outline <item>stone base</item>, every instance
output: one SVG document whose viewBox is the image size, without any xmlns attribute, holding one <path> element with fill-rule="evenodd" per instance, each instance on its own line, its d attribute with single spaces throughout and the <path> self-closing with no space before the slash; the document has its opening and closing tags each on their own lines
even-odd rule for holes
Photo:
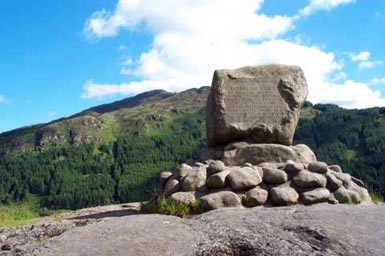
<svg viewBox="0 0 385 256">
<path fill-rule="evenodd" d="M 306 145 L 288 146 L 273 144 L 261 144 L 233 143 L 221 150 L 215 149 L 216 159 L 206 159 L 203 163 L 199 162 L 189 164 L 182 164 L 176 167 L 171 171 L 161 173 L 161 182 L 160 195 L 171 200 L 191 204 L 196 200 L 200 200 L 205 211 L 226 207 L 252 207 L 262 205 L 268 205 L 275 206 L 299 204 L 311 204 L 325 202 L 334 204 L 343 203 L 371 203 L 370 197 L 362 182 L 346 173 L 343 173 L 340 167 L 335 165 L 329 167 L 326 163 L 317 161 L 312 151 Z"/>
<path fill-rule="evenodd" d="M 227 166 L 240 166 L 247 163 L 257 165 L 265 162 L 284 163 L 290 160 L 299 163 L 305 163 L 305 164 L 316 161 L 316 156 L 309 147 L 303 144 L 292 146 L 287 146 L 279 144 L 254 144 L 246 142 L 237 142 L 229 144 L 225 147 L 220 147 L 205 149 L 202 154 L 201 159 L 202 162 L 212 160 L 222 160 Z"/>
</svg>

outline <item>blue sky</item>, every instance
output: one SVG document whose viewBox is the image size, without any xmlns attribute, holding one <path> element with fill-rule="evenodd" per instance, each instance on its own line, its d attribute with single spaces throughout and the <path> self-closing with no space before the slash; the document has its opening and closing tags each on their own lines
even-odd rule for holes
<svg viewBox="0 0 385 256">
<path fill-rule="evenodd" d="M 21 0 L 0 0 L 0 7 L 0 120 L 0 132 L 32 124 L 44 122 L 70 115 L 92 106 L 109 102 L 149 90 L 161 88 L 171 91 L 178 91 L 210 84 L 212 73 L 216 69 L 275 63 L 300 65 L 304 69 L 310 89 L 309 101 L 315 102 L 331 102 L 347 108 L 359 108 L 385 105 L 385 35 L 385 0 L 195 0 L 68 0 L 62 1 L 40 0 L 38 6 L 35 1 Z"/>
</svg>

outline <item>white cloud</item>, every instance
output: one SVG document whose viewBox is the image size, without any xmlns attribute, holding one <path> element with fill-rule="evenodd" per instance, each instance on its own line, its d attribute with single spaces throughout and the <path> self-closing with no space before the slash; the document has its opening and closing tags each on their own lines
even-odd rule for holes
<svg viewBox="0 0 385 256">
<path fill-rule="evenodd" d="M 343 64 L 336 60 L 333 53 L 324 51 L 317 47 L 305 45 L 298 41 L 291 42 L 278 37 L 294 27 L 293 19 L 283 16 L 277 16 L 271 17 L 258 13 L 263 0 L 199 0 L 195 1 L 181 0 L 148 1 L 138 0 L 134 1 L 120 0 L 114 13 L 99 15 L 94 14 L 85 26 L 85 32 L 94 37 L 112 36 L 118 33 L 119 29 L 142 29 L 145 25 L 154 35 L 153 41 L 149 49 L 141 54 L 138 59 L 129 59 L 123 66 L 121 73 L 137 77 L 137 81 L 119 84 L 99 83 L 90 80 L 84 84 L 82 98 L 102 98 L 118 94 L 125 95 L 134 94 L 153 89 L 164 89 L 170 91 L 180 91 L 188 88 L 210 85 L 214 69 L 231 69 L 243 66 L 276 63 L 302 66 L 310 88 L 309 100 L 315 103 L 320 102 L 334 102 L 346 107 L 362 107 L 385 104 L 379 92 L 371 90 L 367 85 L 348 80 L 343 70 Z M 358 59 L 364 60 L 366 54 L 362 54 Z M 313 5 L 318 1 L 312 1 Z"/>
<path fill-rule="evenodd" d="M 355 82 L 351 80 L 347 80 L 342 84 L 328 84 L 323 87 L 322 90 L 318 91 L 318 96 L 320 100 L 318 102 L 322 103 L 326 103 L 331 102 L 339 105 L 346 108 L 366 108 L 376 106 L 385 106 L 385 99 L 381 95 L 380 91 L 372 90 L 367 84 Z"/>
<path fill-rule="evenodd" d="M 5 100 L 4 96 L 0 95 L 0 103 L 4 102 Z"/>
<path fill-rule="evenodd" d="M 280 16 L 269 17 L 265 15 L 256 13 L 260 8 L 264 0 L 245 0 L 241 1 L 235 0 L 167 0 L 163 1 L 155 0 L 120 0 L 114 13 L 110 13 L 105 10 L 99 11 L 93 14 L 87 21 L 84 29 L 84 33 L 89 36 L 98 38 L 116 36 L 120 28 L 133 28 L 144 26 L 151 31 L 157 33 L 164 33 L 170 31 L 180 34 L 192 35 L 219 40 L 224 40 L 230 38 L 245 39 L 243 40 L 266 38 L 273 38 L 285 32 L 293 26 L 290 17 Z"/>
<path fill-rule="evenodd" d="M 309 4 L 305 7 L 299 11 L 299 15 L 304 16 L 308 16 L 318 11 L 329 11 L 336 8 L 341 5 L 347 5 L 345 4 L 355 3 L 355 0 L 308 0 Z"/>
<path fill-rule="evenodd" d="M 119 45 L 117 49 L 118 51 L 122 51 L 126 50 L 127 47 L 124 45 Z"/>
<path fill-rule="evenodd" d="M 379 65 L 382 65 L 383 63 L 383 61 L 363 61 L 358 64 L 358 67 L 361 69 L 368 69 L 373 68 Z"/>
<path fill-rule="evenodd" d="M 385 77 L 381 77 L 383 78 L 374 78 L 372 81 L 373 84 L 385 84 Z"/>
<path fill-rule="evenodd" d="M 350 54 L 351 60 L 351 61 L 355 62 L 359 62 L 366 61 L 368 60 L 370 56 L 370 52 L 366 51 L 364 51 L 357 54 L 358 53 L 352 53 Z"/>
</svg>

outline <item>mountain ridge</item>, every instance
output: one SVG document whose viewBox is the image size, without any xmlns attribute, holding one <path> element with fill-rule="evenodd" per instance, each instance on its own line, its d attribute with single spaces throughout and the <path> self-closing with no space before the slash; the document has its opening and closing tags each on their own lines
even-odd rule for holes
<svg viewBox="0 0 385 256">
<path fill-rule="evenodd" d="M 152 103 L 161 102 L 168 99 L 173 99 L 177 102 L 181 100 L 185 94 L 190 94 L 193 100 L 197 98 L 196 94 L 208 94 L 208 87 L 206 86 L 200 88 L 194 88 L 178 93 L 173 93 L 162 90 L 153 90 L 110 103 L 92 107 L 67 117 L 63 117 L 50 122 L 27 126 L 0 133 L 0 150 L 2 145 L 4 151 L 14 153 L 19 153 L 32 150 L 44 148 L 48 146 L 59 146 L 68 143 L 76 146 L 82 143 L 90 143 L 93 139 L 97 141 L 103 140 L 108 141 L 114 140 L 117 136 L 104 136 L 109 138 L 92 137 L 87 134 L 98 133 L 97 130 L 102 128 L 102 123 L 124 122 L 130 119 L 123 116 L 128 110 Z M 155 121 L 160 118 L 155 112 L 154 116 L 146 117 L 149 121 Z M 117 134 L 121 132 L 120 130 L 113 131 L 114 127 L 107 127 L 108 132 Z M 138 125 L 145 125 L 143 122 L 139 121 Z M 190 105 L 188 106 L 180 106 L 181 108 L 186 107 L 195 107 Z M 83 126 L 87 127 L 87 131 L 81 128 Z M 198 107 L 203 107 L 202 101 Z M 174 109 L 176 115 L 178 110 Z M 115 116 L 117 120 L 112 120 Z M 123 124 L 116 126 L 125 126 Z M 150 115 L 150 111 L 146 114 Z M 113 116 L 106 116 L 109 114 Z"/>
</svg>

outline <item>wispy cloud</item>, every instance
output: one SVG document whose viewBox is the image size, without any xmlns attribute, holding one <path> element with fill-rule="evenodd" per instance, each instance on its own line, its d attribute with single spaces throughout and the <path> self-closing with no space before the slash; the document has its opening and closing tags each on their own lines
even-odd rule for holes
<svg viewBox="0 0 385 256">
<path fill-rule="evenodd" d="M 309 4 L 299 11 L 299 15 L 302 16 L 308 16 L 316 12 L 321 11 L 329 11 L 334 9 L 341 5 L 352 4 L 350 3 L 355 3 L 355 0 L 308 0 Z"/>
<path fill-rule="evenodd" d="M 377 60 L 369 60 L 371 55 L 370 52 L 366 51 L 363 51 L 359 53 L 350 53 L 349 55 L 352 62 L 357 63 L 358 67 L 361 69 L 368 69 L 373 68 L 379 65 L 383 64 L 383 61 Z"/>
<path fill-rule="evenodd" d="M 154 89 L 159 89 L 161 88 L 170 91 L 180 90 L 185 88 L 181 85 L 183 81 L 176 79 L 173 80 L 143 80 L 139 82 L 135 82 L 116 84 L 99 83 L 95 83 L 91 80 L 87 81 L 83 86 L 83 92 L 81 96 L 84 99 L 90 99 L 94 98 L 101 99 L 106 97 L 113 96 L 118 94 L 122 95 L 135 94 L 146 91 Z M 178 90 L 178 84 L 181 88 Z"/>
<path fill-rule="evenodd" d="M 334 54 L 318 47 L 297 41 L 285 40 L 281 38 L 286 32 L 295 29 L 296 18 L 284 16 L 269 16 L 259 12 L 264 0 L 199 0 L 195 1 L 155 0 L 120 0 L 114 12 L 97 12 L 86 22 L 84 30 L 87 36 L 98 38 L 114 36 L 124 29 L 130 30 L 147 29 L 153 34 L 153 41 L 149 49 L 141 53 L 139 58 L 131 59 L 122 66 L 122 74 L 128 74 L 135 77 L 137 81 L 118 84 L 95 82 L 91 80 L 83 85 L 82 99 L 101 98 L 119 94 L 124 95 L 134 94 L 153 89 L 165 89 L 171 91 L 180 91 L 188 88 L 210 85 L 214 69 L 235 68 L 243 66 L 276 63 L 302 66 L 310 88 L 309 100 L 316 103 L 325 101 L 338 103 L 345 107 L 355 108 L 377 105 L 385 106 L 385 100 L 378 91 L 374 91 L 366 84 L 350 80 L 344 75 L 342 62 L 336 59 Z M 308 6 L 301 10 L 305 14 L 321 10 L 331 10 L 343 4 L 353 3 L 355 1 L 331 1 L 310 1 Z M 357 54 L 356 58 L 365 61 L 370 61 L 368 56 Z"/>
<path fill-rule="evenodd" d="M 5 99 L 3 95 L 0 95 L 0 103 L 2 103 L 6 100 Z"/>
<path fill-rule="evenodd" d="M 378 84 L 385 84 L 385 77 L 381 77 L 383 78 L 374 78 L 372 81 L 372 83 L 377 85 Z"/>
<path fill-rule="evenodd" d="M 58 112 L 54 111 L 51 111 L 47 113 L 47 117 L 50 118 L 52 118 L 58 115 Z"/>
<path fill-rule="evenodd" d="M 364 52 L 356 53 L 352 53 L 350 54 L 351 60 L 351 61 L 355 62 L 359 62 L 366 61 L 368 60 L 370 56 L 370 52 L 366 51 L 362 51 Z"/>
<path fill-rule="evenodd" d="M 358 64 L 358 67 L 361 69 L 368 69 L 373 68 L 375 67 L 383 64 L 383 61 L 363 61 Z"/>
</svg>

